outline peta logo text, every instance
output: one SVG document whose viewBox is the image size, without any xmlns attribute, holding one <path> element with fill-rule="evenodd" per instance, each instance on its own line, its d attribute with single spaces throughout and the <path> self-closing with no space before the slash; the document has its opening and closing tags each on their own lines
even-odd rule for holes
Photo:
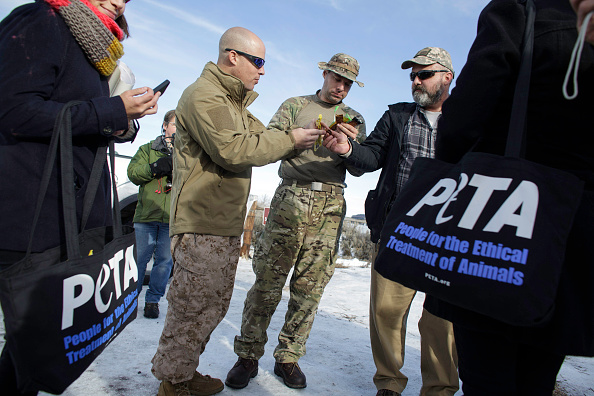
<svg viewBox="0 0 594 396">
<path fill-rule="evenodd" d="M 97 312 L 102 313 L 106 312 L 110 306 L 115 291 L 115 300 L 119 299 L 124 291 L 129 287 L 132 279 L 138 281 L 138 273 L 136 263 L 133 256 L 133 245 L 126 249 L 125 255 L 123 250 L 118 251 L 112 258 L 108 260 L 108 264 L 104 263 L 98 273 L 96 281 L 89 274 L 80 274 L 64 279 L 63 284 L 63 300 L 62 323 L 62 330 L 66 329 L 73 325 L 74 317 L 74 311 L 88 302 L 94 297 L 94 302 Z M 109 292 L 106 297 L 106 302 L 102 296 L 102 291 L 105 287 Z M 123 262 L 123 276 L 121 276 L 121 262 Z M 114 279 L 110 282 L 111 277 Z"/>
<path fill-rule="evenodd" d="M 473 187 L 475 188 L 472 198 L 458 222 L 458 227 L 472 230 L 495 191 L 504 191 L 508 192 L 508 197 L 489 220 L 482 231 L 498 233 L 504 225 L 516 227 L 516 236 L 531 239 L 537 212 L 539 199 L 538 187 L 532 182 L 524 180 L 512 191 L 507 191 L 511 183 L 512 178 L 500 178 L 474 174 L 470 180 L 467 174 L 462 173 L 458 182 L 450 177 L 439 180 L 423 198 L 406 214 L 412 217 L 425 206 L 443 205 L 435 218 L 435 224 L 441 224 L 453 219 L 453 215 L 447 215 L 448 206 L 456 200 L 461 191 Z"/>
</svg>

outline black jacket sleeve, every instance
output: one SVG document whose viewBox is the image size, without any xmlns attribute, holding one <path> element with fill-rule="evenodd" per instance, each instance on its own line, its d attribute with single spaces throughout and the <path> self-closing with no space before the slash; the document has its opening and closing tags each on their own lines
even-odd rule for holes
<svg viewBox="0 0 594 396">
<path fill-rule="evenodd" d="M 351 140 L 352 148 L 352 152 L 350 156 L 345 159 L 345 163 L 359 169 L 364 172 L 372 172 L 380 169 L 385 161 L 389 147 L 391 128 L 391 119 L 390 112 L 388 109 L 377 123 L 371 134 L 361 143 Z"/>
</svg>

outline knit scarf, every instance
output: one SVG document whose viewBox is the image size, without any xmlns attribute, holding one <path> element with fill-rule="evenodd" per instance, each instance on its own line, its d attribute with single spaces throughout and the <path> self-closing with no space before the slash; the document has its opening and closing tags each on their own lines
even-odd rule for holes
<svg viewBox="0 0 594 396">
<path fill-rule="evenodd" d="M 117 66 L 117 60 L 123 56 L 123 47 L 120 42 L 123 38 L 124 34 L 120 27 L 116 24 L 114 20 L 103 14 L 93 5 L 87 0 L 43 0 L 48 4 L 63 18 L 74 37 L 83 50 L 87 58 L 102 75 L 107 76 L 111 75 Z"/>
</svg>

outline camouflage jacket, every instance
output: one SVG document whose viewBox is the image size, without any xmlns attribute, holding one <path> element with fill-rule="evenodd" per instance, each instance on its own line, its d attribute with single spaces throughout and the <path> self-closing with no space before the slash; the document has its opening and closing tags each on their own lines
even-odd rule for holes
<svg viewBox="0 0 594 396">
<path fill-rule="evenodd" d="M 363 174 L 357 168 L 346 165 L 341 157 L 331 152 L 322 146 L 317 149 L 295 150 L 294 155 L 282 161 L 279 170 L 279 176 L 284 179 L 297 180 L 303 182 L 321 182 L 340 186 L 344 186 L 346 171 L 356 176 Z M 337 105 L 328 103 L 321 100 L 316 94 L 290 98 L 282 104 L 270 121 L 268 128 L 282 131 L 299 127 L 304 127 L 313 119 L 317 118 L 321 113 L 323 122 L 327 125 L 333 124 L 336 114 L 348 115 L 350 119 L 357 117 L 363 122 L 357 126 L 359 133 L 357 139 L 360 143 L 364 140 L 366 131 L 364 119 L 360 114 L 342 102 Z"/>
</svg>

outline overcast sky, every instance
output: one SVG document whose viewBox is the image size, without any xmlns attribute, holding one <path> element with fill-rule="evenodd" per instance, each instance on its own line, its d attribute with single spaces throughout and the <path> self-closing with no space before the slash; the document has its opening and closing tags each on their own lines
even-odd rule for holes
<svg viewBox="0 0 594 396">
<path fill-rule="evenodd" d="M 159 113 L 140 119 L 141 131 L 135 142 L 116 146 L 119 153 L 133 155 L 139 146 L 153 139 L 160 133 L 160 125 L 166 111 L 175 108 L 183 90 L 199 76 L 206 62 L 216 61 L 219 37 L 227 29 L 234 26 L 244 26 L 262 37 L 267 47 L 265 73 L 255 89 L 260 95 L 249 109 L 266 125 L 284 100 L 290 97 L 314 93 L 322 84 L 322 71 L 316 66 L 319 61 L 328 61 L 333 54 L 343 52 L 355 57 L 360 64 L 359 80 L 365 83 L 364 89 L 354 84 L 345 102 L 366 117 L 368 135 L 390 103 L 411 101 L 409 70 L 402 70 L 400 64 L 426 46 L 441 46 L 450 52 L 456 72 L 461 70 L 475 35 L 478 16 L 488 0 L 263 0 L 257 1 L 223 0 L 213 1 L 191 0 L 132 0 L 127 5 L 126 13 L 132 36 L 123 42 L 125 54 L 122 59 L 136 75 L 136 87 L 147 86 L 154 87 L 167 78 L 171 84 L 159 102 Z M 364 212 L 363 204 L 368 191 L 376 186 L 379 171 L 356 178 L 347 175 L 347 216 Z M 253 169 L 252 193 L 271 198 L 279 181 L 277 174 L 278 164 Z M 14 7 L 31 1 L 15 0 L 0 0 L 0 17 L 4 18 Z"/>
</svg>

